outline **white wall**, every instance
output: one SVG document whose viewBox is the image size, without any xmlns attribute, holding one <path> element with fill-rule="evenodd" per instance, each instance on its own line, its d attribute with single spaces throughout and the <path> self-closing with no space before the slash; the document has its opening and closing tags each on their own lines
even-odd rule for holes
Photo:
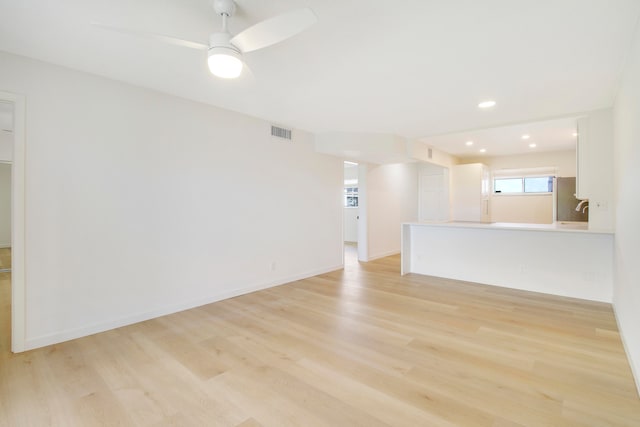
<svg viewBox="0 0 640 427">
<path fill-rule="evenodd" d="M 466 158 L 460 162 L 464 164 L 473 163 L 482 163 L 488 166 L 493 171 L 503 169 L 517 169 L 528 168 L 553 167 L 557 169 L 558 176 L 563 177 L 576 177 L 576 150 L 570 150 L 568 151 L 544 152 L 533 152 L 528 154 L 505 156 L 485 156 L 473 158 Z"/>
<path fill-rule="evenodd" d="M 6 163 L 0 163 L 0 248 L 11 247 L 11 165 Z"/>
<path fill-rule="evenodd" d="M 497 222 L 520 223 L 545 224 L 549 224 L 553 222 L 553 194 L 546 194 L 542 195 L 493 195 L 491 198 L 491 222 Z"/>
<path fill-rule="evenodd" d="M 96 332 L 341 267 L 343 162 L 339 159 L 314 152 L 312 135 L 297 130 L 295 142 L 277 142 L 270 137 L 270 124 L 254 118 L 32 60 L 0 53 L 0 89 L 26 95 L 26 200 L 26 278 L 26 347 L 31 348 Z"/>
<path fill-rule="evenodd" d="M 452 155 L 429 146 L 421 141 L 412 140 L 407 143 L 409 157 L 413 159 L 450 169 L 452 166 L 460 163 L 458 158 Z M 429 150 L 431 150 L 431 156 L 429 156 Z"/>
<path fill-rule="evenodd" d="M 418 211 L 418 165 L 414 163 L 397 163 L 399 164 L 375 165 L 367 165 L 366 172 L 365 199 L 367 214 L 367 223 L 368 239 L 367 243 L 368 261 L 400 252 L 401 242 L 401 223 L 417 221 Z M 363 184 L 361 179 L 358 184 Z"/>
<path fill-rule="evenodd" d="M 315 147 L 317 152 L 328 154 L 359 162 L 377 164 L 403 162 L 410 160 L 408 153 L 408 148 L 406 139 L 397 135 L 391 134 L 361 133 L 347 132 L 328 132 L 315 134 Z"/>
<path fill-rule="evenodd" d="M 636 31 L 635 41 L 614 107 L 614 127 L 615 143 L 614 147 L 615 195 L 614 210 L 616 214 L 615 265 L 614 306 L 621 333 L 640 393 L 640 232 L 640 192 L 638 188 L 640 181 L 640 106 L 640 31 Z"/>
<path fill-rule="evenodd" d="M 357 182 L 358 176 L 358 165 L 351 165 L 345 164 L 344 169 L 344 179 L 347 180 L 356 180 Z"/>
</svg>

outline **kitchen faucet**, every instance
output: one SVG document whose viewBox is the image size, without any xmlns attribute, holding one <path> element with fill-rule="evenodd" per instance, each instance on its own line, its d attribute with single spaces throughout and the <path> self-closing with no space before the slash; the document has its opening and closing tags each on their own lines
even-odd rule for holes
<svg viewBox="0 0 640 427">
<path fill-rule="evenodd" d="M 583 204 L 588 203 L 588 200 L 584 199 L 586 200 L 581 200 L 575 209 L 576 212 L 580 212 L 583 208 Z M 584 208 L 586 209 L 588 206 L 588 205 Z M 584 213 L 584 210 L 583 211 Z"/>
</svg>

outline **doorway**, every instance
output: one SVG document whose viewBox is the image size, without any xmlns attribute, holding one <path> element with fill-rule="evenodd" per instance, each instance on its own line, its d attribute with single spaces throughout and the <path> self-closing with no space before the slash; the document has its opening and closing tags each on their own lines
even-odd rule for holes
<svg viewBox="0 0 640 427">
<path fill-rule="evenodd" d="M 11 171 L 12 167 L 10 163 L 2 161 L 0 164 L 0 354 L 7 354 L 11 348 Z M 5 133 L 4 129 L 0 131 Z"/>
<path fill-rule="evenodd" d="M 0 350 L 18 352 L 26 350 L 25 339 L 26 310 L 24 258 L 25 236 L 25 188 L 24 184 L 25 158 L 25 96 L 6 92 L 0 92 L 0 272 L 0 306 L 2 310 L 0 317 Z"/>
<path fill-rule="evenodd" d="M 358 228 L 360 201 L 360 194 L 358 182 L 358 163 L 350 161 L 344 161 L 344 173 L 343 216 L 344 266 L 354 265 L 358 263 L 358 256 L 359 234 Z"/>
<path fill-rule="evenodd" d="M 0 102 L 0 352 L 5 353 L 10 352 L 11 342 L 11 256 L 12 224 L 11 218 L 12 206 L 12 179 L 13 139 L 13 103 L 5 102 Z"/>
<path fill-rule="evenodd" d="M 10 259 L 11 243 L 11 187 L 12 163 L 4 159 L 0 159 L 0 273 L 11 273 Z M 7 132 L 5 129 L 0 130 L 3 134 Z"/>
<path fill-rule="evenodd" d="M 11 194 L 12 182 L 11 184 L 12 166 L 11 162 L 0 160 L 0 274 L 9 273 L 11 272 Z M 6 131 L 0 130 L 1 133 Z"/>
</svg>

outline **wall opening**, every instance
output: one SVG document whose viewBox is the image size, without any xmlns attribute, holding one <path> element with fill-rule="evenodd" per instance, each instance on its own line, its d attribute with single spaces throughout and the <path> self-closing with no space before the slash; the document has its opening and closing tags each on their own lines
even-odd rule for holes
<svg viewBox="0 0 640 427">
<path fill-rule="evenodd" d="M 11 275 L 12 209 L 12 174 L 13 152 L 14 106 L 12 102 L 0 101 L 0 351 L 5 352 L 9 351 L 11 347 L 11 330 L 12 326 L 11 317 L 12 284 Z"/>
<path fill-rule="evenodd" d="M 1 336 L 3 349 L 10 344 L 11 351 L 18 352 L 26 350 L 25 343 L 26 313 L 25 284 L 25 190 L 24 184 L 25 158 L 25 96 L 6 92 L 0 92 L 0 161 L 5 165 L 9 165 L 10 173 L 9 189 L 10 193 L 10 235 L 9 242 L 0 242 L 0 247 L 10 243 L 10 255 L 6 255 L 2 263 L 10 263 L 10 272 L 0 273 L 11 276 L 3 288 L 5 292 L 0 293 L 0 303 L 4 306 L 10 307 L 10 310 L 2 310 L 5 316 L 10 312 L 10 317 L 3 317 L 0 320 L 2 331 Z"/>
<path fill-rule="evenodd" d="M 358 263 L 358 249 L 359 235 L 358 226 L 360 201 L 358 179 L 358 163 L 348 161 L 344 161 L 343 204 L 343 229 L 344 251 L 344 266 Z"/>
</svg>

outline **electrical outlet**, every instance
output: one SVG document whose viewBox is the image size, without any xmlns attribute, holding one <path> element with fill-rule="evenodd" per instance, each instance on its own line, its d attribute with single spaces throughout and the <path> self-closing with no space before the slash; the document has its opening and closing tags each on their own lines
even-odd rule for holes
<svg viewBox="0 0 640 427">
<path fill-rule="evenodd" d="M 596 206 L 595 207 L 602 211 L 607 211 L 608 207 L 607 202 L 605 201 L 595 201 L 592 203 Z"/>
</svg>

